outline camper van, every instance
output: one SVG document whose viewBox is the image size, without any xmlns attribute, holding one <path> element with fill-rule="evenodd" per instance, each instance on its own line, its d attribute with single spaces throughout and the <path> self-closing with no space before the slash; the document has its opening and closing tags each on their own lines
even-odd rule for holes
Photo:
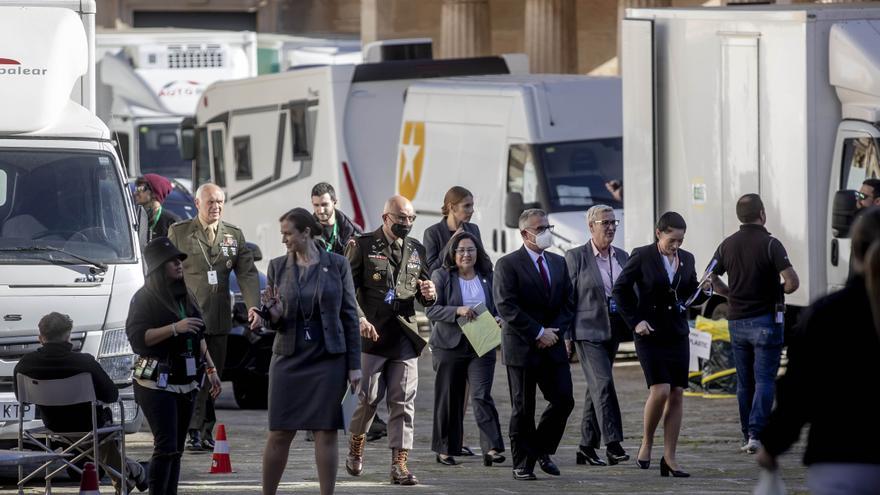
<svg viewBox="0 0 880 495">
<path fill-rule="evenodd" d="M 310 191 L 314 184 L 324 181 L 335 186 L 341 208 L 366 230 L 379 226 L 384 201 L 396 192 L 395 170 L 401 119 L 408 88 L 417 80 L 447 76 L 526 72 L 524 56 L 511 56 L 440 60 L 432 60 L 430 40 L 396 40 L 365 47 L 365 59 L 380 61 L 355 65 L 338 65 L 302 68 L 253 78 L 215 83 L 202 94 L 193 124 L 194 146 L 187 145 L 189 131 L 184 129 L 184 150 L 195 156 L 194 175 L 195 186 L 210 180 L 225 188 L 227 195 L 224 219 L 242 228 L 247 239 L 261 247 L 267 261 L 284 253 L 278 232 L 278 217 L 292 207 L 310 205 Z"/>
<path fill-rule="evenodd" d="M 612 197 L 605 185 L 609 181 L 622 179 L 622 151 L 621 82 L 619 78 L 566 75 L 533 74 L 481 76 L 431 80 L 415 83 L 408 89 L 403 114 L 395 179 L 398 193 L 411 199 L 419 219 L 414 226 L 414 237 L 421 238 L 424 230 L 441 220 L 442 201 L 447 190 L 454 185 L 464 186 L 474 194 L 476 210 L 472 221 L 480 226 L 484 245 L 493 259 L 519 248 L 522 243 L 517 218 L 525 208 L 541 208 L 548 212 L 550 224 L 554 225 L 553 250 L 560 253 L 587 242 L 588 236 L 585 213 L 592 205 L 604 204 L 615 208 L 617 219 L 622 219 L 621 203 Z M 622 245 L 623 233 L 619 229 L 615 242 Z"/>
<path fill-rule="evenodd" d="M 628 10 L 623 25 L 622 61 L 624 125 L 624 171 L 628 218 L 626 248 L 651 243 L 654 219 L 667 209 L 681 212 L 689 226 L 684 248 L 694 253 L 698 264 L 708 264 L 720 240 L 739 229 L 734 203 L 745 193 L 760 193 L 767 208 L 767 229 L 784 244 L 800 280 L 800 288 L 785 299 L 792 308 L 807 306 L 810 301 L 843 285 L 849 269 L 850 231 L 857 189 L 865 178 L 879 176 L 878 144 L 880 115 L 880 8 L 869 4 L 831 5 L 806 5 Z M 705 310 L 723 316 L 724 303 L 715 298 Z"/>
<path fill-rule="evenodd" d="M 52 1 L 0 0 L 0 94 L 4 95 L 4 111 L 0 113 L 0 415 L 0 439 L 17 438 L 17 404 L 12 389 L 13 369 L 21 356 L 40 347 L 37 325 L 42 316 L 52 311 L 69 314 L 73 320 L 72 341 L 74 349 L 94 355 L 120 389 L 130 433 L 138 430 L 142 417 L 134 402 L 130 378 L 133 357 L 124 328 L 132 295 L 143 285 L 143 268 L 137 243 L 132 205 L 125 183 L 125 176 L 106 125 L 95 115 L 94 42 L 95 1 L 78 0 Z M 34 419 L 34 410 L 27 410 L 24 417 Z"/>
<path fill-rule="evenodd" d="M 191 188 L 192 162 L 180 157 L 179 128 L 182 119 L 193 115 L 201 94 L 208 85 L 219 80 L 253 77 L 257 74 L 257 42 L 256 33 L 201 30 L 131 28 L 122 30 L 100 30 L 96 36 L 97 84 L 97 114 L 110 128 L 127 172 L 131 178 L 152 172 L 176 180 Z"/>
</svg>

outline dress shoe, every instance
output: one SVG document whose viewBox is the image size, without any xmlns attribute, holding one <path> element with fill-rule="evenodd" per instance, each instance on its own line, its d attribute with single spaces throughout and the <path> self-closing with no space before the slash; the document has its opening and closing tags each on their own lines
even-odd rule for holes
<svg viewBox="0 0 880 495">
<path fill-rule="evenodd" d="M 442 456 L 438 454 L 434 457 L 436 458 L 436 462 L 448 466 L 452 466 L 460 464 L 454 457 L 450 456 Z"/>
<path fill-rule="evenodd" d="M 349 445 L 349 452 L 346 459 L 345 466 L 347 472 L 353 476 L 359 476 L 362 474 L 363 466 L 363 453 L 366 440 L 366 436 L 362 434 L 363 435 L 351 435 Z"/>
<path fill-rule="evenodd" d="M 204 450 L 200 430 L 192 429 L 187 432 L 189 436 L 186 447 L 186 450 L 199 452 Z"/>
<path fill-rule="evenodd" d="M 408 470 L 407 462 L 408 456 L 408 450 L 393 448 L 392 450 L 391 483 L 396 485 L 409 486 L 417 485 L 419 482 L 415 475 Z"/>
<path fill-rule="evenodd" d="M 630 457 L 624 450 L 621 446 L 619 442 L 611 442 L 606 445 L 606 456 L 608 460 L 608 464 L 613 466 L 630 459 Z"/>
<path fill-rule="evenodd" d="M 494 451 L 490 450 L 489 453 L 483 454 L 483 462 L 484 466 L 490 467 L 494 464 L 499 464 L 504 462 L 506 458 L 502 455 Z"/>
<path fill-rule="evenodd" d="M 689 473 L 679 470 L 672 469 L 666 462 L 664 457 L 661 457 L 660 466 L 661 477 L 667 477 L 671 474 L 673 477 L 680 478 L 690 477 Z"/>
<path fill-rule="evenodd" d="M 605 466 L 606 464 L 597 454 L 594 448 L 590 447 L 579 446 L 579 447 L 576 453 L 576 463 L 579 465 L 584 465 L 588 463 L 594 466 Z"/>
<path fill-rule="evenodd" d="M 513 468 L 513 479 L 518 481 L 531 480 L 535 480 L 537 479 L 533 471 L 525 468 Z"/>
<path fill-rule="evenodd" d="M 143 492 L 148 490 L 149 486 L 149 462 L 142 461 L 137 463 L 141 466 L 141 471 L 140 476 L 135 478 L 135 486 L 137 490 Z"/>
<path fill-rule="evenodd" d="M 542 470 L 546 473 L 555 476 L 560 476 L 560 471 L 557 466 L 552 460 L 549 455 L 544 455 L 539 457 L 538 462 Z"/>
<path fill-rule="evenodd" d="M 468 447 L 463 445 L 460 449 L 460 451 L 459 455 L 462 456 L 473 456 L 475 455 L 473 451 Z"/>
</svg>

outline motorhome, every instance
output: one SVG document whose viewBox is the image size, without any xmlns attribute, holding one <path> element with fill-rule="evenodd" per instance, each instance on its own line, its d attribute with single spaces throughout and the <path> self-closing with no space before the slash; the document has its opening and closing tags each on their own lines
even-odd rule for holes
<svg viewBox="0 0 880 495">
<path fill-rule="evenodd" d="M 800 280 L 800 288 L 786 299 L 791 308 L 803 307 L 819 296 L 844 284 L 849 268 L 849 229 L 857 190 L 865 177 L 878 177 L 878 144 L 880 113 L 880 8 L 870 4 L 834 5 L 803 5 L 721 8 L 629 9 L 623 22 L 622 64 L 624 124 L 624 179 L 627 216 L 626 246 L 630 248 L 652 242 L 653 220 L 665 210 L 680 211 L 689 225 L 684 247 L 694 253 L 698 264 L 708 264 L 720 240 L 739 229 L 734 204 L 743 193 L 760 193 L 767 208 L 767 229 L 784 244 Z M 706 310 L 721 317 L 724 304 L 716 298 Z"/>
<path fill-rule="evenodd" d="M 589 236 L 584 213 L 593 205 L 604 204 L 615 208 L 617 218 L 622 219 L 621 203 L 606 189 L 606 182 L 622 179 L 622 159 L 621 82 L 619 78 L 570 75 L 531 74 L 461 77 L 417 82 L 408 88 L 401 127 L 395 180 L 397 192 L 411 199 L 419 219 L 412 234 L 421 239 L 424 230 L 440 220 L 443 197 L 451 186 L 459 185 L 468 188 L 475 196 L 476 210 L 472 221 L 480 226 L 484 244 L 491 257 L 497 258 L 518 248 L 522 243 L 518 227 L 518 216 L 526 207 L 540 207 L 549 213 L 549 222 L 554 226 L 553 249 L 560 253 L 586 242 Z M 614 243 L 622 245 L 623 236 L 620 228 Z"/>
<path fill-rule="evenodd" d="M 119 30 L 99 30 L 96 37 L 97 83 L 97 114 L 110 127 L 129 176 L 134 177 L 148 173 L 155 173 L 178 180 L 191 188 L 192 162 L 180 157 L 179 128 L 182 119 L 193 115 L 201 94 L 208 85 L 219 80 L 257 76 L 257 38 L 254 32 L 139 28 L 130 28 Z"/>
<path fill-rule="evenodd" d="M 130 378 L 133 357 L 124 328 L 132 295 L 143 285 L 143 267 L 137 243 L 132 202 L 125 186 L 125 176 L 106 125 L 95 115 L 94 23 L 96 2 L 83 0 L 32 1 L 22 0 L 0 0 L 0 92 L 4 97 L 4 111 L 0 113 L 0 439 L 17 438 L 17 404 L 12 391 L 13 369 L 21 356 L 40 347 L 37 325 L 42 316 L 52 311 L 68 314 L 73 319 L 72 341 L 74 349 L 94 355 L 120 389 L 129 431 L 137 431 L 142 417 L 134 402 Z M 34 411 L 28 409 L 26 417 L 34 419 Z"/>
<path fill-rule="evenodd" d="M 407 91 L 414 81 L 433 77 L 526 72 L 526 59 L 520 55 L 463 59 L 432 60 L 430 41 L 396 41 L 365 47 L 365 54 L 378 62 L 305 68 L 247 79 L 214 83 L 204 92 L 198 106 L 194 123 L 195 139 L 193 147 L 183 147 L 195 157 L 194 176 L 197 185 L 210 180 L 225 188 L 227 195 L 224 219 L 242 228 L 247 239 L 260 245 L 267 260 L 284 253 L 278 233 L 277 217 L 292 207 L 310 205 L 310 190 L 315 183 L 325 181 L 335 185 L 342 209 L 364 228 L 374 230 L 380 223 L 384 201 L 396 192 L 395 171 L 401 119 Z"/>
</svg>

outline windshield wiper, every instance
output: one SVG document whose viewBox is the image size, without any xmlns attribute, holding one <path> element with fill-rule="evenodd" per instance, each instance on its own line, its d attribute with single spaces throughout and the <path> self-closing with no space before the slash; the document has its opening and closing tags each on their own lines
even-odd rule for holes
<svg viewBox="0 0 880 495">
<path fill-rule="evenodd" d="M 50 246 L 35 246 L 23 247 L 0 248 L 0 252 L 56 252 L 64 254 L 76 259 L 84 263 L 91 265 L 96 268 L 102 273 L 107 271 L 108 265 L 102 262 L 89 259 L 79 255 L 63 249 Z M 48 259 L 51 261 L 58 261 L 51 258 Z"/>
</svg>

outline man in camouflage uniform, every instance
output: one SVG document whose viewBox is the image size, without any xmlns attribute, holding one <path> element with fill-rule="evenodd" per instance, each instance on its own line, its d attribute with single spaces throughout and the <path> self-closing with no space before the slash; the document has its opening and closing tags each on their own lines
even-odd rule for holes
<svg viewBox="0 0 880 495">
<path fill-rule="evenodd" d="M 421 243 L 408 236 L 415 218 L 412 203 L 401 195 L 388 200 L 384 208 L 382 228 L 353 239 L 346 249 L 357 294 L 362 340 L 362 365 L 364 376 L 358 404 L 351 421 L 350 448 L 345 467 L 351 475 L 358 476 L 362 473 L 365 437 L 380 399 L 380 382 L 384 380 L 389 416 L 387 424 L 389 443 L 392 450 L 391 483 L 403 485 L 416 485 L 419 481 L 407 468 L 407 455 L 413 444 L 414 401 L 418 382 L 417 359 L 426 343 L 418 333 L 414 318 L 416 300 L 427 307 L 435 302 L 436 294 L 425 263 L 425 250 Z"/>
<path fill-rule="evenodd" d="M 230 273 L 234 270 L 247 307 L 259 307 L 260 301 L 258 272 L 254 264 L 253 255 L 246 245 L 244 236 L 239 228 L 221 220 L 225 197 L 223 190 L 215 184 L 207 183 L 198 188 L 195 201 L 198 214 L 196 218 L 174 224 L 169 228 L 168 237 L 177 248 L 188 255 L 183 265 L 186 285 L 194 294 L 201 308 L 206 326 L 206 342 L 219 376 L 222 372 L 226 354 L 227 337 L 232 326 L 232 319 L 229 280 Z M 189 430 L 189 440 L 187 448 L 191 450 L 213 450 L 212 432 L 216 419 L 212 401 L 209 396 L 210 388 L 206 387 L 199 392 Z"/>
</svg>

